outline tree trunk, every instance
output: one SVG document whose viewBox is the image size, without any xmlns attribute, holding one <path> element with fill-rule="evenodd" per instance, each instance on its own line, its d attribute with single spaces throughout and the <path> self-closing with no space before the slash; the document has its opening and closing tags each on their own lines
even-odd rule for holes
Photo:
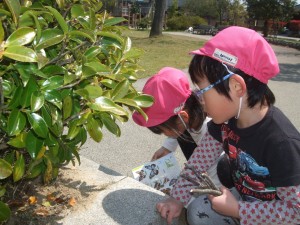
<svg viewBox="0 0 300 225">
<path fill-rule="evenodd" d="M 154 17 L 153 19 L 150 33 L 150 37 L 158 36 L 162 35 L 163 26 L 163 22 L 165 13 L 166 4 L 166 0 L 155 0 L 155 10 Z"/>
<path fill-rule="evenodd" d="M 263 37 L 268 37 L 269 31 L 269 27 L 267 18 L 264 22 L 263 33 Z"/>
</svg>

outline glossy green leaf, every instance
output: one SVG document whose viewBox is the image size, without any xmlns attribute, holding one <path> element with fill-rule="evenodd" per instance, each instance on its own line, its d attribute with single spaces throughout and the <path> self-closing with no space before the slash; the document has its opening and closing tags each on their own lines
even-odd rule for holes
<svg viewBox="0 0 300 225">
<path fill-rule="evenodd" d="M 32 128 L 37 135 L 42 138 L 46 138 L 48 134 L 48 129 L 47 125 L 45 121 L 39 114 L 33 113 L 27 113 L 27 117 L 30 123 Z"/>
<path fill-rule="evenodd" d="M 71 39 L 74 38 L 88 38 L 91 42 L 95 42 L 95 38 L 91 35 L 89 33 L 77 30 L 73 31 L 70 31 L 69 34 Z"/>
<path fill-rule="evenodd" d="M 0 9 L 0 17 L 5 16 L 11 17 L 12 14 L 8 11 L 1 8 Z"/>
<path fill-rule="evenodd" d="M 22 14 L 21 14 L 19 18 L 19 27 L 34 27 L 35 22 L 34 21 L 33 17 L 26 12 Z"/>
<path fill-rule="evenodd" d="M 101 114 L 101 120 L 105 126 L 110 132 L 114 134 L 118 137 L 120 136 L 121 132 L 119 127 L 109 114 L 103 113 L 105 114 Z"/>
<path fill-rule="evenodd" d="M 33 131 L 29 131 L 26 138 L 26 148 L 32 159 L 35 159 L 39 152 L 41 150 L 44 143 L 43 140 L 38 137 Z"/>
<path fill-rule="evenodd" d="M 128 80 L 126 79 L 125 79 L 119 83 L 118 84 L 114 89 L 112 93 L 112 99 L 115 100 L 122 98 L 128 93 L 129 88 L 130 84 Z"/>
<path fill-rule="evenodd" d="M 87 130 L 92 139 L 97 142 L 100 142 L 102 139 L 103 134 L 102 133 L 101 128 L 98 122 L 94 118 L 90 117 L 87 122 L 86 127 Z"/>
<path fill-rule="evenodd" d="M 4 30 L 2 25 L 2 21 L 0 19 L 0 43 L 2 43 L 4 39 Z"/>
<path fill-rule="evenodd" d="M 63 119 L 66 119 L 71 116 L 72 111 L 73 107 L 73 100 L 71 96 L 68 96 L 64 98 L 63 101 Z"/>
<path fill-rule="evenodd" d="M 19 134 L 14 138 L 10 139 L 7 143 L 12 146 L 16 148 L 24 148 L 26 145 L 25 141 L 26 139 L 27 133 L 25 132 L 23 132 Z"/>
<path fill-rule="evenodd" d="M 99 72 L 103 72 L 108 73 L 110 72 L 110 68 L 107 66 L 97 61 L 92 61 L 94 62 L 91 62 L 84 64 L 83 71 L 83 76 L 86 78 L 94 75 Z"/>
<path fill-rule="evenodd" d="M 137 107 L 139 107 L 137 103 L 132 99 L 129 99 L 124 98 L 116 100 L 115 101 L 115 102 L 124 104 L 128 106 Z"/>
<path fill-rule="evenodd" d="M 63 76 L 55 75 L 57 76 L 53 76 L 48 79 L 42 83 L 41 88 L 43 90 L 51 90 L 56 89 L 60 87 L 62 87 L 63 83 L 64 83 L 64 79 Z"/>
<path fill-rule="evenodd" d="M 135 108 L 137 112 L 139 112 L 147 122 L 148 118 L 148 117 L 146 113 L 140 108 Z"/>
<path fill-rule="evenodd" d="M 60 109 L 62 108 L 62 98 L 60 93 L 58 92 L 60 91 L 54 90 L 50 90 L 45 92 L 45 100 L 51 103 Z"/>
<path fill-rule="evenodd" d="M 47 8 L 53 15 L 57 21 L 61 28 L 65 34 L 68 32 L 68 26 L 66 22 L 63 17 L 56 9 L 49 6 L 45 6 L 45 8 Z"/>
<path fill-rule="evenodd" d="M 92 85 L 88 85 L 83 89 L 87 90 L 87 91 L 89 98 L 93 98 L 91 99 L 97 98 L 101 96 L 102 96 L 103 91 L 101 87 L 99 86 Z"/>
<path fill-rule="evenodd" d="M 48 107 L 44 104 L 41 109 L 42 114 L 41 114 L 45 121 L 48 127 L 51 127 L 52 125 L 52 120 L 50 110 L 48 110 Z"/>
<path fill-rule="evenodd" d="M 29 179 L 34 178 L 38 176 L 42 173 L 44 167 L 42 163 L 39 164 L 34 166 L 32 169 L 28 170 L 28 175 L 25 177 Z"/>
<path fill-rule="evenodd" d="M 42 69 L 41 70 L 44 74 L 48 75 L 48 78 L 51 74 L 51 76 L 58 75 L 64 75 L 65 73 L 65 69 L 63 67 L 56 65 L 49 65 L 47 66 L 46 66 Z"/>
<path fill-rule="evenodd" d="M 2 89 L 4 96 L 8 96 L 13 90 L 12 85 L 13 85 L 10 81 L 6 80 L 3 80 L 2 85 Z"/>
<path fill-rule="evenodd" d="M 15 160 L 15 150 L 11 151 L 9 152 L 11 153 L 6 154 L 4 158 L 3 159 L 11 165 L 13 165 L 13 164 Z"/>
<path fill-rule="evenodd" d="M 101 54 L 102 48 L 98 46 L 94 46 L 88 49 L 87 50 L 84 54 L 86 56 L 87 60 L 89 60 L 94 59 L 100 52 Z"/>
<path fill-rule="evenodd" d="M 94 103 L 90 103 L 89 106 L 93 109 L 97 111 L 104 112 L 110 112 L 114 114 L 121 115 L 126 115 L 128 114 L 125 109 L 124 109 L 116 104 L 110 99 L 106 97 L 100 96 L 102 97 L 97 98 Z"/>
<path fill-rule="evenodd" d="M 47 65 L 50 60 L 50 59 L 46 57 L 42 54 L 41 53 L 37 53 L 37 60 L 38 68 L 40 69 L 44 67 L 46 65 Z"/>
<path fill-rule="evenodd" d="M 14 166 L 13 169 L 13 178 L 14 182 L 16 182 L 20 180 L 23 176 L 25 172 L 25 161 L 23 155 L 21 154 L 16 161 Z"/>
<path fill-rule="evenodd" d="M 123 38 L 120 36 L 116 34 L 109 32 L 108 32 L 101 31 L 97 32 L 97 35 L 104 37 L 107 37 L 113 39 L 117 41 L 121 44 L 125 43 L 124 42 Z"/>
<path fill-rule="evenodd" d="M 77 20 L 81 25 L 84 29 L 89 29 L 90 25 L 89 27 L 89 22 L 87 20 L 84 16 L 79 16 L 77 19 Z"/>
<path fill-rule="evenodd" d="M 118 24 L 122 22 L 127 21 L 125 18 L 121 17 L 115 17 L 105 20 L 104 25 L 105 27 L 110 26 L 112 26 Z"/>
<path fill-rule="evenodd" d="M 48 136 L 45 141 L 45 145 L 49 147 L 58 146 L 58 140 L 53 136 L 51 132 L 49 132 Z"/>
<path fill-rule="evenodd" d="M 10 46 L 12 47 L 7 47 L 3 53 L 4 56 L 11 59 L 22 62 L 37 62 L 37 55 L 34 50 L 31 49 L 23 46 Z"/>
<path fill-rule="evenodd" d="M 31 102 L 31 98 L 32 94 L 38 90 L 38 85 L 37 85 L 35 80 L 32 76 L 27 83 L 27 84 L 24 90 L 23 91 L 22 97 L 20 99 L 20 103 L 23 107 L 27 107 L 30 106 Z"/>
<path fill-rule="evenodd" d="M 78 19 L 77 18 L 84 15 L 85 13 L 83 6 L 83 5 L 78 4 L 74 4 L 71 9 L 71 14 L 72 18 Z"/>
<path fill-rule="evenodd" d="M 92 30 L 95 30 L 96 28 L 96 17 L 94 8 L 90 7 L 92 8 L 89 8 L 89 23 L 90 27 L 88 27 Z"/>
<path fill-rule="evenodd" d="M 20 86 L 14 91 L 13 97 L 9 103 L 8 107 L 9 109 L 13 109 L 20 105 L 20 99 L 23 93 L 23 88 L 24 87 Z"/>
<path fill-rule="evenodd" d="M 45 101 L 44 95 L 40 92 L 38 91 L 36 91 L 32 93 L 31 98 L 31 111 L 34 112 L 38 111 L 43 105 Z"/>
<path fill-rule="evenodd" d="M 4 179 L 10 176 L 11 175 L 13 170 L 11 165 L 6 161 L 0 158 L 0 180 L 3 179 Z"/>
<path fill-rule="evenodd" d="M 67 72 L 66 73 L 64 76 L 64 85 L 65 85 L 69 84 L 78 79 L 78 76 L 76 74 Z M 79 72 L 80 74 L 82 73 L 80 72 Z"/>
<path fill-rule="evenodd" d="M 0 186 L 0 198 L 3 197 L 6 191 L 5 187 L 4 186 Z"/>
<path fill-rule="evenodd" d="M 144 108 L 152 106 L 153 102 L 154 102 L 154 98 L 150 95 L 143 94 L 143 95 L 138 96 L 134 98 L 134 100 L 137 104 L 139 107 Z"/>
<path fill-rule="evenodd" d="M 36 33 L 36 42 L 38 43 L 41 37 L 42 28 L 37 16 L 33 11 L 27 11 L 28 13 L 33 19 L 35 23 Z"/>
<path fill-rule="evenodd" d="M 0 222 L 1 222 L 5 221 L 9 219 L 11 215 L 11 212 L 9 207 L 4 202 L 0 201 Z"/>
<path fill-rule="evenodd" d="M 130 38 L 131 37 L 127 37 L 124 44 L 124 53 L 126 53 L 130 50 L 132 46 L 132 42 Z"/>
<path fill-rule="evenodd" d="M 13 20 L 16 25 L 18 23 L 18 19 L 20 14 L 21 8 L 20 2 L 15 0 L 4 0 L 10 11 L 13 17 Z"/>
<path fill-rule="evenodd" d="M 56 28 L 52 29 L 47 29 L 43 31 L 42 31 L 40 40 L 38 44 L 36 46 L 36 50 L 39 50 L 44 49 L 49 47 L 60 43 L 64 39 L 64 35 L 62 31 Z"/>
<path fill-rule="evenodd" d="M 112 89 L 116 87 L 115 86 L 118 84 L 116 82 L 110 79 L 103 79 L 102 81 L 101 79 L 101 84 L 102 84 L 107 87 Z"/>
<path fill-rule="evenodd" d="M 22 46 L 32 42 L 36 34 L 34 29 L 29 27 L 21 27 L 12 33 L 7 39 L 5 43 L 4 47 L 18 46 Z"/>
<path fill-rule="evenodd" d="M 78 120 L 76 121 L 72 121 L 74 122 L 70 123 L 68 133 L 66 138 L 70 140 L 74 139 L 77 136 L 81 129 L 81 126 L 78 126 Z"/>
<path fill-rule="evenodd" d="M 7 125 L 8 135 L 11 136 L 17 135 L 25 128 L 26 122 L 26 118 L 23 113 L 18 110 L 19 109 L 14 109 L 10 114 L 8 118 L 8 127 Z"/>
<path fill-rule="evenodd" d="M 37 76 L 42 78 L 46 78 L 46 80 L 49 76 L 39 69 L 38 68 L 36 64 L 29 63 L 25 63 L 19 62 L 14 65 L 15 69 L 16 67 L 18 71 L 22 77 L 22 79 L 25 86 L 27 83 L 23 77 L 26 77 L 27 81 L 29 78 L 29 74 L 33 74 Z"/>
</svg>

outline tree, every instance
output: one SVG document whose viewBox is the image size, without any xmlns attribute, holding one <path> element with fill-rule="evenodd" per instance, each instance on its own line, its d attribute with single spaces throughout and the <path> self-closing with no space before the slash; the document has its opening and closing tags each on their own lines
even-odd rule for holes
<svg viewBox="0 0 300 225">
<path fill-rule="evenodd" d="M 202 1 L 196 0 L 186 0 L 184 5 L 182 5 L 186 15 L 188 15 L 199 16 L 206 19 L 210 25 L 211 22 L 209 21 L 220 19 L 220 11 L 217 6 L 217 0 L 212 0 L 214 1 L 208 0 L 200 0 Z M 223 1 L 225 0 L 221 0 Z"/>
<path fill-rule="evenodd" d="M 155 0 L 155 10 L 154 17 L 152 23 L 150 34 L 150 37 L 158 36 L 162 35 L 163 26 L 165 14 L 166 6 L 166 0 Z"/>
<path fill-rule="evenodd" d="M 147 118 L 142 108 L 150 106 L 153 101 L 151 96 L 141 94 L 131 85 L 137 80 L 136 73 L 140 68 L 137 61 L 141 54 L 140 50 L 132 47 L 130 38 L 123 34 L 124 27 L 116 26 L 125 20 L 124 18 L 111 18 L 102 7 L 102 2 L 95 0 L 70 0 L 66 1 L 58 0 L 54 1 L 44 0 L 28 1 L 6 0 L 0 6 L 0 146 L 0 223 L 9 217 L 10 211 L 7 205 L 1 201 L 10 180 L 15 184 L 21 180 L 29 179 L 40 176 L 46 184 L 56 178 L 60 167 L 65 163 L 80 163 L 79 149 L 86 142 L 88 134 L 95 142 L 100 142 L 103 137 L 102 129 L 106 129 L 117 137 L 122 134 L 117 121 L 124 122 L 128 121 L 131 111 L 136 110 Z"/>
<path fill-rule="evenodd" d="M 242 25 L 245 23 L 245 19 L 246 19 L 248 15 L 247 14 L 246 8 L 244 4 L 239 0 L 234 0 L 230 2 L 229 9 L 229 23 L 232 25 Z"/>
<path fill-rule="evenodd" d="M 216 0 L 216 7 L 219 18 L 219 24 L 222 25 L 222 20 L 223 22 L 224 15 L 227 15 L 228 18 L 228 12 L 229 6 L 230 4 L 228 0 Z"/>
<path fill-rule="evenodd" d="M 246 0 L 247 6 L 247 10 L 250 18 L 254 20 L 264 20 L 264 26 L 263 31 L 264 37 L 268 37 L 270 27 L 269 26 L 269 22 L 270 20 L 275 24 L 274 22 L 283 21 L 287 21 L 292 17 L 296 3 L 296 1 L 294 0 L 270 0 L 266 1 L 254 0 Z"/>
<path fill-rule="evenodd" d="M 172 0 L 172 5 L 169 7 L 168 12 L 168 18 L 173 18 L 171 17 L 176 16 L 176 14 L 178 11 L 178 0 Z"/>
</svg>

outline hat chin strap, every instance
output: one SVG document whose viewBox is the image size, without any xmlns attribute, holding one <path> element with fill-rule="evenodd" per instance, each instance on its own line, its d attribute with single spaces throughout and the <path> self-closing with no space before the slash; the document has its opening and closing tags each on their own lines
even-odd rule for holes
<svg viewBox="0 0 300 225">
<path fill-rule="evenodd" d="M 181 116 L 179 113 L 178 116 L 186 129 L 187 131 L 188 129 L 188 128 Z"/>
<path fill-rule="evenodd" d="M 235 119 L 238 119 L 240 115 L 242 103 L 242 97 L 240 97 L 239 103 L 239 107 L 237 115 L 236 114 Z"/>
</svg>

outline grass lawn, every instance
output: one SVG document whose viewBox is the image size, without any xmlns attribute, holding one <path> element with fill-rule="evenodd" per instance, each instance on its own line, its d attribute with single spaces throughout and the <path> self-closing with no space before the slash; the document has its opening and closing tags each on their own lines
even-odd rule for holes
<svg viewBox="0 0 300 225">
<path fill-rule="evenodd" d="M 149 31 L 136 31 L 130 30 L 125 33 L 132 39 L 132 46 L 138 48 L 142 49 L 144 53 L 139 62 L 139 65 L 143 67 L 145 71 L 137 73 L 139 78 L 147 77 L 153 75 L 157 72 L 163 67 L 168 66 L 174 67 L 179 69 L 183 69 L 188 68 L 189 63 L 191 60 L 192 56 L 188 54 L 191 50 L 197 49 L 204 44 L 205 40 L 200 40 L 196 38 L 165 34 L 161 37 L 149 38 Z"/>
</svg>

